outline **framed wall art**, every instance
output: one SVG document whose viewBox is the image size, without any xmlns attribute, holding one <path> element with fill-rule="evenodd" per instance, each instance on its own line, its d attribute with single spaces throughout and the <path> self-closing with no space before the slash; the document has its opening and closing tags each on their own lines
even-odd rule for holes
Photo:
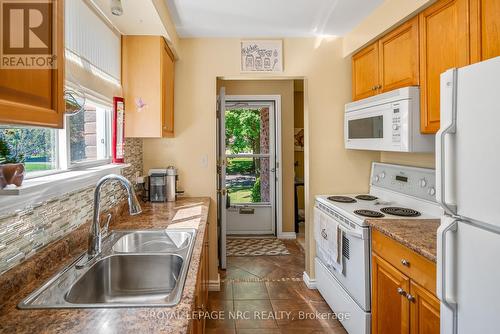
<svg viewBox="0 0 500 334">
<path fill-rule="evenodd" d="M 243 40 L 241 43 L 241 72 L 283 72 L 283 53 L 282 48 L 283 44 L 282 40 Z"/>
</svg>

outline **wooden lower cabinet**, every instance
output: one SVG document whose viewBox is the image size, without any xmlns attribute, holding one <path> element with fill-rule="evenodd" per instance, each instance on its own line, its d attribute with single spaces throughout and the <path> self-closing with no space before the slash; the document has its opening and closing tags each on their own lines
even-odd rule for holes
<svg viewBox="0 0 500 334">
<path fill-rule="evenodd" d="M 383 255 L 373 251 L 372 256 L 372 334 L 438 334 L 440 330 L 440 304 L 437 297 L 419 282 L 424 276 L 419 274 L 412 276 L 414 272 L 409 270 L 407 275 L 397 268 L 397 263 L 392 259 L 382 257 Z M 372 249 L 395 249 L 391 244 L 401 244 L 387 238 L 383 239 L 378 238 L 378 245 Z M 414 260 L 408 266 L 419 265 Z M 424 284 L 428 285 L 429 281 L 425 280 Z M 414 256 L 421 256 L 415 252 Z"/>
<path fill-rule="evenodd" d="M 209 274 L 208 251 L 209 240 L 208 235 L 208 226 L 207 224 L 203 240 L 203 245 L 199 268 L 197 276 L 197 281 L 195 289 L 195 306 L 193 312 L 193 317 L 191 321 L 191 328 L 190 333 L 195 334 L 200 334 L 205 333 L 205 317 L 200 315 L 208 310 L 208 292 Z"/>
<path fill-rule="evenodd" d="M 409 333 L 409 319 L 410 321 L 409 301 L 402 293 L 409 290 L 410 286 L 409 278 L 400 272 L 387 262 L 375 254 L 372 257 L 372 333 L 376 334 Z"/>
<path fill-rule="evenodd" d="M 410 283 L 410 295 L 414 298 L 411 298 L 410 314 L 411 334 L 421 334 L 440 333 L 440 304 L 438 298 L 418 284 L 412 281 Z"/>
</svg>

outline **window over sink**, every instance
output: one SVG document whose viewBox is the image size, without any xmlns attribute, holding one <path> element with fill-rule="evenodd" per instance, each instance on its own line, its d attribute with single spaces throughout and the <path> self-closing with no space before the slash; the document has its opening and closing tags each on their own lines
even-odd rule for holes
<svg viewBox="0 0 500 334">
<path fill-rule="evenodd" d="M 0 138 L 5 140 L 13 153 L 23 155 L 28 179 L 70 169 L 106 164 L 111 162 L 110 156 L 111 146 L 111 113 L 112 107 L 87 99 L 84 110 L 76 114 L 65 116 L 65 128 L 61 130 L 47 128 L 22 126 L 0 125 Z"/>
</svg>

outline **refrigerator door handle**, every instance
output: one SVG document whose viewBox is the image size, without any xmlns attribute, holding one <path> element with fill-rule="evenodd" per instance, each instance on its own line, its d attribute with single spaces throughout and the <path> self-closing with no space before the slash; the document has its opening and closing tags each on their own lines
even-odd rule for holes
<svg viewBox="0 0 500 334">
<path fill-rule="evenodd" d="M 436 178 L 438 191 L 436 197 L 437 201 L 446 213 L 452 216 L 456 214 L 456 205 L 451 204 L 446 202 L 446 180 L 448 177 L 446 161 L 446 136 L 456 132 L 456 119 L 457 73 L 457 69 L 451 69 L 442 74 L 441 79 L 441 126 L 436 135 L 436 153 L 437 169 Z"/>
<path fill-rule="evenodd" d="M 458 327 L 457 318 L 457 305 L 456 300 L 450 301 L 447 295 L 447 258 L 449 261 L 449 256 L 446 255 L 447 249 L 447 236 L 448 232 L 456 232 L 458 228 L 458 220 L 454 219 L 450 224 L 443 228 L 444 229 L 439 228 L 438 237 L 438 243 L 441 245 L 440 250 L 440 254 L 438 256 L 439 265 L 438 272 L 440 271 L 440 274 L 438 278 L 438 290 L 437 288 L 438 297 L 441 301 L 448 309 L 452 311 L 453 315 L 452 332 L 453 334 L 457 333 L 457 325 Z"/>
</svg>

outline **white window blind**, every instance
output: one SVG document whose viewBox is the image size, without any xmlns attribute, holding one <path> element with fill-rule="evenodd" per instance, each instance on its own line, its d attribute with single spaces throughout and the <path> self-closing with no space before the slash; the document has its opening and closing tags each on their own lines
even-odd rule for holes
<svg viewBox="0 0 500 334">
<path fill-rule="evenodd" d="M 65 1 L 65 34 L 66 56 L 71 60 L 78 62 L 84 67 L 90 67 L 89 70 L 106 80 L 120 83 L 121 79 L 121 44 L 120 35 L 114 31 L 82 0 Z"/>
</svg>

